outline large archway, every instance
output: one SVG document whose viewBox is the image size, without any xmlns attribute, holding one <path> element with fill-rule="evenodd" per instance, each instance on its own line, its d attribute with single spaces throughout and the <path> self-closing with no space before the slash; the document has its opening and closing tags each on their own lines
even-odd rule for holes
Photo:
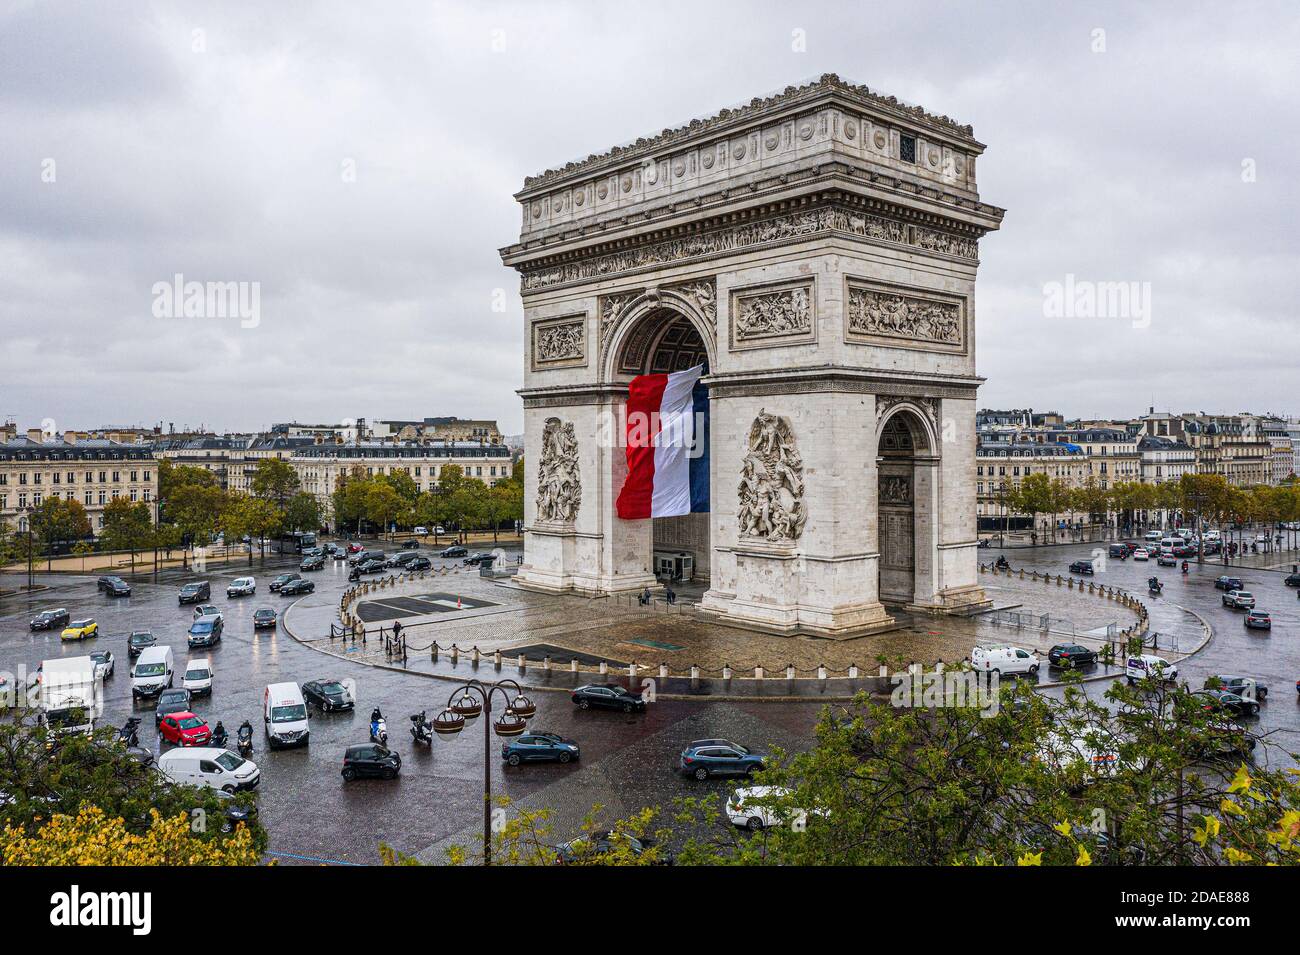
<svg viewBox="0 0 1300 955">
<path fill-rule="evenodd" d="M 881 602 L 894 607 L 932 604 L 934 588 L 932 547 L 937 538 L 936 522 L 940 518 L 934 505 L 934 474 L 938 463 L 934 441 L 921 414 L 907 407 L 901 407 L 889 414 L 881 424 L 878 435 L 877 476 L 877 526 L 879 557 L 878 591 Z"/>
<path fill-rule="evenodd" d="M 626 383 L 637 375 L 679 372 L 703 365 L 705 377 L 709 372 L 709 348 L 695 323 L 685 312 L 663 305 L 653 305 L 630 317 L 609 356 L 609 376 L 611 381 Z M 642 543 L 647 567 L 657 580 L 666 583 L 706 585 L 712 576 L 710 512 L 697 512 L 678 516 L 655 518 L 648 520 L 651 530 Z M 701 454 L 707 454 L 708 434 L 697 435 Z"/>
</svg>

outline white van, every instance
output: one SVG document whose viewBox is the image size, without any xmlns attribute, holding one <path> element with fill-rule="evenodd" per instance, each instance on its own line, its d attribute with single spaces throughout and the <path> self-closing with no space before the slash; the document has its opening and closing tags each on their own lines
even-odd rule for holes
<svg viewBox="0 0 1300 955">
<path fill-rule="evenodd" d="M 309 744 L 309 725 L 306 704 L 298 684 L 288 682 L 268 685 L 264 695 L 264 721 L 266 737 L 270 747 L 305 745 Z"/>
<path fill-rule="evenodd" d="M 158 769 L 173 782 L 190 785 L 203 785 L 228 792 L 233 792 L 256 787 L 260 781 L 260 771 L 254 762 L 245 759 L 226 749 L 213 747 L 193 747 L 169 750 L 158 757 Z"/>
<path fill-rule="evenodd" d="M 213 667 L 208 659 L 193 659 L 188 662 L 182 678 L 182 687 L 190 690 L 193 695 L 211 694 L 214 673 Z"/>
<path fill-rule="evenodd" d="M 973 649 L 971 657 L 973 667 L 978 671 L 1006 673 L 1036 673 L 1039 668 L 1039 661 L 1033 654 L 1022 648 L 1006 645 L 978 646 Z"/>
<path fill-rule="evenodd" d="M 1158 656 L 1145 654 L 1128 657 L 1126 664 L 1126 676 L 1129 683 L 1133 684 L 1140 680 L 1149 678 L 1171 682 L 1176 681 L 1178 672 L 1176 665 Z"/>
<path fill-rule="evenodd" d="M 165 689 L 172 686 L 174 675 L 173 653 L 171 647 L 155 645 L 142 651 L 131 671 L 131 684 L 133 697 L 145 697 L 158 695 Z"/>
</svg>

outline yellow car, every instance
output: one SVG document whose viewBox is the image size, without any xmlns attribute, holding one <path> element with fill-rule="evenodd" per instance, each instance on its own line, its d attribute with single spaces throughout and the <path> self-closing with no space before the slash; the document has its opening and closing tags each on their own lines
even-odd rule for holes
<svg viewBox="0 0 1300 955">
<path fill-rule="evenodd" d="M 70 625 L 62 631 L 61 640 L 81 640 L 98 637 L 98 623 L 93 619 L 72 620 Z"/>
</svg>

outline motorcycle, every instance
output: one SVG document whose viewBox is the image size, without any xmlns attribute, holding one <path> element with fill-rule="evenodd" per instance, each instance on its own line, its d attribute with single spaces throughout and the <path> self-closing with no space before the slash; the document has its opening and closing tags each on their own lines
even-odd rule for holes
<svg viewBox="0 0 1300 955">
<path fill-rule="evenodd" d="M 219 723 L 217 727 L 211 734 L 210 745 L 217 748 L 225 748 L 228 741 L 228 733 L 223 726 Z"/>
<path fill-rule="evenodd" d="M 240 756 L 247 758 L 253 753 L 252 733 L 252 728 L 250 722 L 246 721 L 239 727 L 237 734 L 237 744 Z"/>
<path fill-rule="evenodd" d="M 370 725 L 370 737 L 371 741 L 383 745 L 387 745 L 388 740 L 388 736 L 386 728 L 386 719 L 381 715 L 377 719 L 373 719 Z"/>
<path fill-rule="evenodd" d="M 1009 569 L 1009 563 L 1004 556 L 1000 556 L 995 563 L 996 568 L 1000 570 Z"/>
<path fill-rule="evenodd" d="M 430 744 L 432 740 L 432 724 L 426 720 L 426 711 L 422 711 L 418 714 L 410 716 L 412 724 L 410 730 L 414 743 Z"/>
<path fill-rule="evenodd" d="M 1151 594 L 1155 595 L 1159 595 L 1163 589 L 1162 584 L 1157 578 L 1153 577 L 1148 580 L 1148 587 Z"/>
<path fill-rule="evenodd" d="M 138 727 L 141 721 L 138 717 L 129 717 L 124 724 L 118 731 L 118 741 L 129 747 L 134 747 L 139 746 Z"/>
</svg>

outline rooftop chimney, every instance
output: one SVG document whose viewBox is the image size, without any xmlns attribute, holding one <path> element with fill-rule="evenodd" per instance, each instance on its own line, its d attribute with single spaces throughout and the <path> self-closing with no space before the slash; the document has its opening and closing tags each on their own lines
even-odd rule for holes
<svg viewBox="0 0 1300 955">
<path fill-rule="evenodd" d="M 28 440 L 34 443 L 43 443 L 43 433 L 41 428 L 30 428 L 26 431 Z"/>
</svg>

